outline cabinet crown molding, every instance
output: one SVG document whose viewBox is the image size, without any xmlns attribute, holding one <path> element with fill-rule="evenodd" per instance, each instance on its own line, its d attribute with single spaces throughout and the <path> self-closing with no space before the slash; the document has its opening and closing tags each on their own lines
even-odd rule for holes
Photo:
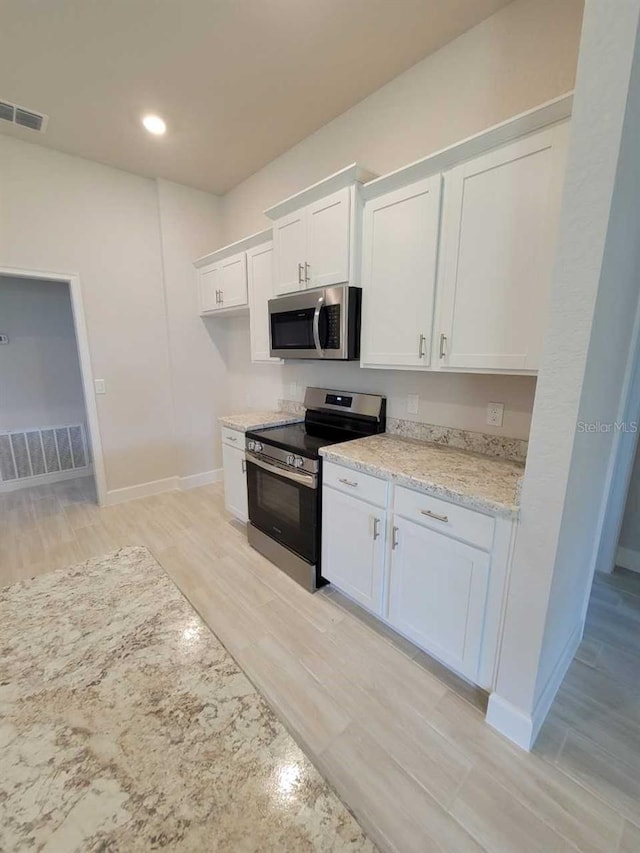
<svg viewBox="0 0 640 853">
<path fill-rule="evenodd" d="M 224 258 L 249 249 L 272 240 L 272 229 L 269 228 L 248 236 L 226 246 L 220 248 L 198 259 L 193 262 L 196 268 L 200 268 L 224 259 Z"/>
<path fill-rule="evenodd" d="M 264 211 L 265 216 L 272 220 L 276 220 L 288 214 L 328 195 L 338 190 L 356 183 L 362 184 L 374 179 L 378 176 L 356 163 L 352 163 L 324 179 L 292 195 Z"/>
<path fill-rule="evenodd" d="M 486 153 L 491 150 L 571 117 L 574 91 L 565 94 L 519 114 L 456 143 L 433 153 L 428 156 L 368 182 L 361 190 L 361 196 L 364 202 L 417 181 L 447 170 L 461 163 Z"/>
</svg>

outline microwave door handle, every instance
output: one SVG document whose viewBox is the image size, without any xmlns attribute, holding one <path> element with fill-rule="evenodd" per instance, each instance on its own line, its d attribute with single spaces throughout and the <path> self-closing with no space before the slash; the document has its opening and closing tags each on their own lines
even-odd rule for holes
<svg viewBox="0 0 640 853">
<path fill-rule="evenodd" d="M 320 312 L 324 304 L 324 296 L 319 297 L 314 311 L 313 324 L 313 334 L 315 347 L 320 357 L 325 355 L 321 346 L 319 329 Z"/>
</svg>

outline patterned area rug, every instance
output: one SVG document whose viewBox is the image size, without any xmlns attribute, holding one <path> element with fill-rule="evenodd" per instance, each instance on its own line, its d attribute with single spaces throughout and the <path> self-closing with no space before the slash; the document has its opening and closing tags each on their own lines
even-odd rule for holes
<svg viewBox="0 0 640 853">
<path fill-rule="evenodd" d="M 134 547 L 0 590 L 0 850 L 56 853 L 169 850 L 211 853 L 253 851 L 374 851 L 355 820 L 288 734 L 254 687 L 146 549 Z"/>
</svg>

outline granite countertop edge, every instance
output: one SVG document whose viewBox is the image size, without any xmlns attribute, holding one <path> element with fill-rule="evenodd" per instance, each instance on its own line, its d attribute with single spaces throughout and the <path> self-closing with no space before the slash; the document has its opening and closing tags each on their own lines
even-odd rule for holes
<svg viewBox="0 0 640 853">
<path fill-rule="evenodd" d="M 326 460 L 353 470 L 360 471 L 393 481 L 397 485 L 406 486 L 420 492 L 447 500 L 464 507 L 511 520 L 518 518 L 520 509 L 518 503 L 506 504 L 480 496 L 471 495 L 460 492 L 441 484 L 404 474 L 382 464 L 365 463 L 360 461 L 350 459 L 342 454 L 332 452 L 332 447 L 320 448 L 320 453 Z M 514 498 L 517 500 L 521 490 L 521 477 L 516 487 Z"/>
<path fill-rule="evenodd" d="M 270 427 L 283 426 L 302 422 L 305 418 L 286 412 L 279 412 L 275 411 L 270 413 L 262 412 L 253 413 L 249 412 L 231 415 L 222 416 L 218 418 L 218 422 L 223 426 L 243 433 L 252 430 L 261 429 Z"/>
</svg>

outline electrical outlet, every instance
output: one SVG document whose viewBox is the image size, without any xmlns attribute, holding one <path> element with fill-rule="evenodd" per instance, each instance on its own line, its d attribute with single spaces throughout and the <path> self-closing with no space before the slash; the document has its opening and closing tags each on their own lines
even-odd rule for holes
<svg viewBox="0 0 640 853">
<path fill-rule="evenodd" d="M 419 408 L 419 396 L 416 394 L 408 394 L 407 397 L 407 414 L 418 414 Z"/>
<path fill-rule="evenodd" d="M 503 423 L 504 409 L 504 404 L 496 402 L 489 402 L 487 406 L 487 413 L 486 420 L 487 424 L 496 427 L 502 427 Z"/>
<path fill-rule="evenodd" d="M 102 395 L 106 394 L 106 383 L 104 379 L 97 379 L 94 381 L 95 389 L 95 394 Z"/>
</svg>

